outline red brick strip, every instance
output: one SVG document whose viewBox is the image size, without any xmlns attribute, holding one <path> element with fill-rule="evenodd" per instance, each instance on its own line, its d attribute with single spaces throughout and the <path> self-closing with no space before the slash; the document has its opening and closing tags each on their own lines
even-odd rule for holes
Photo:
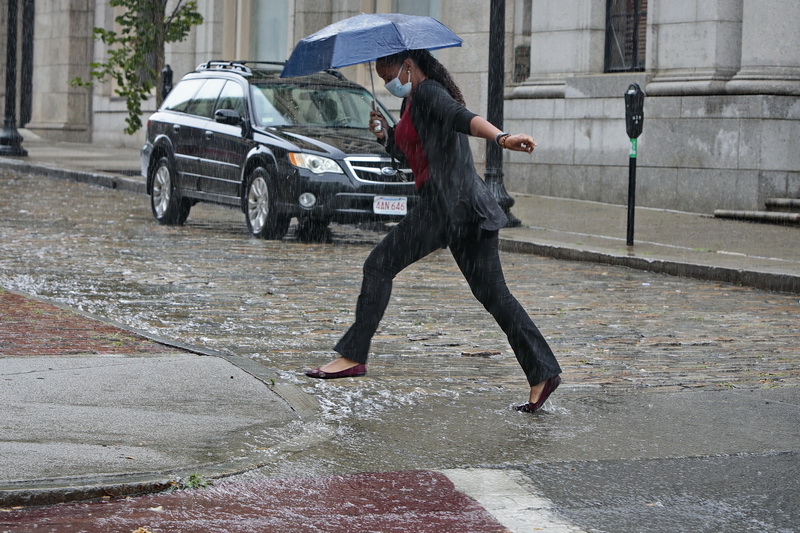
<svg viewBox="0 0 800 533">
<path fill-rule="evenodd" d="M 243 483 L 223 482 L 211 488 L 152 495 L 138 498 L 27 509 L 0 509 L 0 530 L 7 526 L 17 533 L 60 531 L 94 531 L 195 533 L 200 532 L 313 532 L 348 533 L 366 531 L 389 533 L 425 532 L 440 533 L 502 533 L 508 531 L 474 500 L 456 490 L 452 482 L 444 474 L 428 471 L 369 473 L 340 476 L 271 480 Z"/>
<path fill-rule="evenodd" d="M 46 356 L 92 354 L 140 354 L 173 352 L 175 349 L 150 341 L 145 338 L 99 321 L 93 320 L 76 313 L 51 304 L 0 289 L 0 356 Z"/>
</svg>

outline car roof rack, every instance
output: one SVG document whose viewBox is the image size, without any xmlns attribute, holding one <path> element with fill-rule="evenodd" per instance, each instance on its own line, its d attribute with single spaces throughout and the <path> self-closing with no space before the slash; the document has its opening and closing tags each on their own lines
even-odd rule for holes
<svg viewBox="0 0 800 533">
<path fill-rule="evenodd" d="M 196 71 L 207 70 L 232 70 L 247 75 L 252 75 L 252 70 L 249 65 L 256 66 L 262 65 L 283 66 L 285 62 L 269 61 L 253 61 L 231 60 L 210 60 L 197 66 Z"/>
</svg>

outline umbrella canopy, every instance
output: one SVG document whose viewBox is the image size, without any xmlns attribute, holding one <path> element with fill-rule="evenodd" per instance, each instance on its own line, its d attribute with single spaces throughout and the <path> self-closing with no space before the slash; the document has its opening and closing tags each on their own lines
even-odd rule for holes
<svg viewBox="0 0 800 533">
<path fill-rule="evenodd" d="M 443 24 L 434 18 L 390 13 L 391 14 L 362 14 L 336 22 L 311 35 L 300 40 L 284 67 L 280 77 L 302 76 L 330 68 L 337 68 L 375 60 L 379 58 L 406 50 L 423 49 L 431 50 L 462 45 L 462 40 Z"/>
</svg>

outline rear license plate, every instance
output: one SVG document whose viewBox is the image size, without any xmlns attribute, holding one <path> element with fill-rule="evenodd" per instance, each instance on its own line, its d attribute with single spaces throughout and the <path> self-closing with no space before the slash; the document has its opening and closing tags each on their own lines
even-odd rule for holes
<svg viewBox="0 0 800 533">
<path fill-rule="evenodd" d="M 375 196 L 373 202 L 373 210 L 375 214 L 394 215 L 403 215 L 407 214 L 407 197 L 395 197 Z"/>
</svg>

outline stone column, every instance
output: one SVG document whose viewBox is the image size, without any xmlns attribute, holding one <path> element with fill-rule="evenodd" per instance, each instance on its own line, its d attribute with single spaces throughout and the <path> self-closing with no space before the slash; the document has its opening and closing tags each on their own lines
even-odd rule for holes
<svg viewBox="0 0 800 533">
<path fill-rule="evenodd" d="M 82 0 L 66 0 L 59 2 L 37 2 L 35 16 L 32 116 L 27 128 L 37 134 L 51 140 L 85 142 L 91 141 L 91 106 L 90 89 L 71 86 L 69 81 L 79 76 L 86 81 L 89 77 L 89 64 L 92 60 L 93 41 L 92 32 L 94 25 L 93 2 Z"/>
<path fill-rule="evenodd" d="M 739 71 L 742 48 L 742 32 L 743 0 L 684 0 L 680 2 L 657 1 L 648 3 L 647 71 L 655 73 L 654 79 L 647 86 L 647 95 L 684 95 L 721 94 L 725 92 L 725 84 Z"/>
<path fill-rule="evenodd" d="M 736 94 L 771 94 L 800 95 L 800 32 L 797 27 L 800 22 L 800 2 L 780 0 L 744 0 L 744 13 L 742 35 L 741 69 L 727 86 L 728 92 Z"/>
</svg>

